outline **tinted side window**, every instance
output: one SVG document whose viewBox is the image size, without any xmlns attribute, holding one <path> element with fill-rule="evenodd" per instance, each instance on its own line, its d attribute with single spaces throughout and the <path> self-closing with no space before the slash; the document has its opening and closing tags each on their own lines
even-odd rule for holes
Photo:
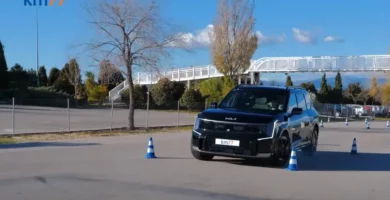
<svg viewBox="0 0 390 200">
<path fill-rule="evenodd" d="M 302 110 L 306 110 L 306 103 L 305 98 L 302 92 L 298 91 L 300 92 L 297 91 L 296 93 L 298 105 L 298 107 L 304 109 Z"/>
<path fill-rule="evenodd" d="M 311 99 L 310 95 L 311 94 L 307 92 L 303 93 L 305 94 L 305 97 L 307 109 L 311 109 L 312 107 Z"/>
<path fill-rule="evenodd" d="M 289 100 L 288 104 L 288 108 L 287 112 L 290 113 L 291 113 L 292 109 L 296 107 L 297 107 L 297 102 L 295 94 L 291 91 L 290 92 Z"/>
</svg>

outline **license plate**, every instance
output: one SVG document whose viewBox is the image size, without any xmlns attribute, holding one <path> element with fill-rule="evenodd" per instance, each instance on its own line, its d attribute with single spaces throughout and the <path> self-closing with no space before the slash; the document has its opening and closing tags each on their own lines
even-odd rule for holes
<svg viewBox="0 0 390 200">
<path fill-rule="evenodd" d="M 239 147 L 240 142 L 239 140 L 235 140 L 219 139 L 218 138 L 215 140 L 215 144 L 219 145 L 234 146 Z"/>
</svg>

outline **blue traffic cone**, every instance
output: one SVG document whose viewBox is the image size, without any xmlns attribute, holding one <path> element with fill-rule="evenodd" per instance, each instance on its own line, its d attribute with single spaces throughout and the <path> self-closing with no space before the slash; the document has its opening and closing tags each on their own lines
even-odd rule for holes
<svg viewBox="0 0 390 200">
<path fill-rule="evenodd" d="M 366 124 L 366 129 L 370 129 L 370 123 L 368 121 Z"/>
<path fill-rule="evenodd" d="M 297 171 L 298 169 L 297 157 L 296 152 L 294 149 L 292 149 L 289 162 L 288 168 L 285 170 L 293 171 Z"/>
<path fill-rule="evenodd" d="M 386 126 L 389 127 L 390 127 L 390 121 L 387 121 L 387 122 Z"/>
<path fill-rule="evenodd" d="M 320 122 L 320 127 L 324 127 L 322 118 Z"/>
<path fill-rule="evenodd" d="M 365 124 L 369 123 L 368 122 L 368 119 L 366 117 L 365 119 Z"/>
<path fill-rule="evenodd" d="M 354 138 L 351 150 L 350 154 L 352 155 L 356 155 L 357 153 L 357 149 L 356 138 Z"/>
<path fill-rule="evenodd" d="M 150 159 L 157 158 L 155 155 L 154 150 L 153 140 L 151 136 L 148 143 L 148 145 L 147 152 L 145 157 L 146 159 Z"/>
<path fill-rule="evenodd" d="M 328 123 L 330 123 L 330 117 L 328 117 Z"/>
<path fill-rule="evenodd" d="M 349 125 L 348 122 L 348 118 L 346 118 L 345 125 L 348 126 Z"/>
</svg>

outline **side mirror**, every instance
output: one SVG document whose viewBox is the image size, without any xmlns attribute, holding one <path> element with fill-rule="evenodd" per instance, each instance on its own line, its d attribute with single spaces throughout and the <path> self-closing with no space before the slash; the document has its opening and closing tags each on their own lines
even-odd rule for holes
<svg viewBox="0 0 390 200">
<path fill-rule="evenodd" d="M 217 102 L 213 102 L 210 104 L 210 108 L 217 108 L 218 104 Z"/>
<path fill-rule="evenodd" d="M 301 115 L 303 111 L 303 109 L 301 108 L 293 108 L 291 112 L 290 116 L 299 115 Z"/>
</svg>

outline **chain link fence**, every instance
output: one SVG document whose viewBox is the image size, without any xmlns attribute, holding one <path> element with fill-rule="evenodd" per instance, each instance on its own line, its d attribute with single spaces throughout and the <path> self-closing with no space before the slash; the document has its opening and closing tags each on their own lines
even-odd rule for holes
<svg viewBox="0 0 390 200">
<path fill-rule="evenodd" d="M 324 103 L 314 102 L 313 104 L 317 111 L 320 115 L 328 117 L 345 118 L 353 118 L 357 119 L 362 118 L 370 118 L 372 119 L 376 117 L 383 117 L 388 118 L 390 115 L 390 111 L 388 106 L 376 105 L 369 105 L 347 104 L 328 104 Z"/>
<path fill-rule="evenodd" d="M 40 133 L 45 132 L 67 132 L 89 130 L 94 130 L 124 128 L 128 126 L 129 112 L 129 105 L 123 101 L 115 102 L 105 102 L 100 105 L 97 103 L 90 103 L 88 104 L 71 99 L 21 99 L 13 98 L 11 99 L 0 99 L 0 134 Z M 185 106 L 178 101 L 173 101 L 159 105 L 145 100 L 144 103 L 139 103 L 135 106 L 134 121 L 136 127 L 141 128 L 164 127 L 170 127 L 192 125 L 196 115 L 208 107 L 209 102 L 194 102 L 189 105 Z M 316 102 L 313 105 L 322 117 L 347 118 L 353 119 L 362 118 L 389 117 L 389 107 L 385 106 L 330 104 L 324 104 Z"/>
<path fill-rule="evenodd" d="M 0 99 L 0 135 L 9 134 L 59 132 L 66 132 L 108 129 L 109 130 L 128 127 L 129 111 L 129 105 L 122 102 L 105 102 L 100 105 L 96 104 L 83 105 L 72 99 L 36 99 L 32 100 L 26 99 L 20 100 L 13 98 L 11 99 Z M 192 125 L 196 115 L 206 108 L 206 102 L 195 102 L 190 106 L 182 106 L 179 101 L 175 101 L 159 105 L 146 102 L 141 105 L 136 105 L 134 116 L 134 123 L 137 128 L 170 127 Z"/>
</svg>

